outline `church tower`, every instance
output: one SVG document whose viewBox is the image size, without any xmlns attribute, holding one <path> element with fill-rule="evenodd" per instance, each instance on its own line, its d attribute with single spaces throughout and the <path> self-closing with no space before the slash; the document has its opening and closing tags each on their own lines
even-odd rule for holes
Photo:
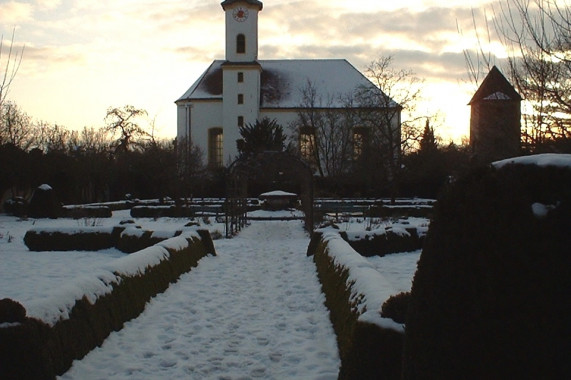
<svg viewBox="0 0 571 380">
<path fill-rule="evenodd" d="M 255 0 L 226 0 L 220 3 L 225 13 L 226 39 L 225 44 L 226 60 L 222 66 L 223 76 L 223 147 L 225 164 L 237 157 L 237 142 L 240 138 L 239 127 L 247 124 L 254 123 L 259 118 L 260 96 L 261 66 L 258 62 L 258 14 L 263 8 L 262 2 Z"/>
</svg>

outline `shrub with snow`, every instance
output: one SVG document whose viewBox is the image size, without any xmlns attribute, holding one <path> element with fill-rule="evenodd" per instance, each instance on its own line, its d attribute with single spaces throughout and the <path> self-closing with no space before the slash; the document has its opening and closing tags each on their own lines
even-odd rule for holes
<svg viewBox="0 0 571 380">
<path fill-rule="evenodd" d="M 53 188 L 46 184 L 44 184 L 35 189 L 30 201 L 29 208 L 29 216 L 33 218 L 56 218 L 62 214 L 62 206 L 59 202 Z"/>
</svg>

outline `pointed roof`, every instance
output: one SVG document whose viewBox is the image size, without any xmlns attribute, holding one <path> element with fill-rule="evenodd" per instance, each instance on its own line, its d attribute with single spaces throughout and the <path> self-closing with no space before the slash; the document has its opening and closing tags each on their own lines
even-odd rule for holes
<svg viewBox="0 0 571 380">
<path fill-rule="evenodd" d="M 515 89 L 495 65 L 493 66 L 468 104 L 471 105 L 474 103 L 484 100 L 494 100 L 521 101 L 522 99 Z"/>
<path fill-rule="evenodd" d="M 321 104 L 316 107 L 335 108 L 346 108 L 345 104 L 339 95 L 352 94 L 359 87 L 371 88 L 380 91 L 375 85 L 345 59 L 320 59 L 312 60 L 295 59 L 291 60 L 260 60 L 256 62 L 261 68 L 261 108 L 300 108 L 302 90 L 307 87 L 308 83 L 315 87 L 317 97 Z M 222 68 L 227 61 L 215 60 L 199 78 L 176 102 L 199 100 L 222 100 Z M 393 99 L 390 107 L 400 107 Z"/>
<path fill-rule="evenodd" d="M 222 2 L 221 5 L 224 10 L 226 10 L 226 7 L 234 3 L 244 2 L 245 3 L 252 5 L 258 6 L 260 11 L 261 9 L 262 11 L 263 6 L 262 2 L 257 0 L 226 0 Z"/>
</svg>

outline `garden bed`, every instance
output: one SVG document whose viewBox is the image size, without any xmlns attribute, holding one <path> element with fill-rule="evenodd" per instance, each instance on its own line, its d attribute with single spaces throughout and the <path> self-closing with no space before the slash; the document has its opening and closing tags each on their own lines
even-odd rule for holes
<svg viewBox="0 0 571 380">
<path fill-rule="evenodd" d="M 163 291 L 182 274 L 195 267 L 202 256 L 215 253 L 208 231 L 186 231 L 183 235 L 167 240 L 156 245 L 116 260 L 89 275 L 76 280 L 73 286 L 62 287 L 53 297 L 43 300 L 45 306 L 35 305 L 33 314 L 15 321 L 0 321 L 0 378 L 50 379 L 66 371 L 70 366 L 73 360 L 81 358 L 91 350 L 102 343 L 111 331 L 119 330 L 125 322 L 140 315 L 150 298 Z"/>
</svg>

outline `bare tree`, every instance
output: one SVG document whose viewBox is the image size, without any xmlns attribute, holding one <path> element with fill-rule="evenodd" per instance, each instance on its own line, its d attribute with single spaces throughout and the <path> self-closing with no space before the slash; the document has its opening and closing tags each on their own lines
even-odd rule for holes
<svg viewBox="0 0 571 380">
<path fill-rule="evenodd" d="M 25 151 L 26 151 L 35 146 L 38 142 L 38 136 L 34 125 L 33 125 L 31 117 L 24 112 L 14 103 L 6 100 L 4 103 L 0 105 L 0 145 L 5 144 L 11 144 Z"/>
<path fill-rule="evenodd" d="M 19 50 L 14 47 L 15 29 L 14 29 L 9 43 L 7 47 L 7 52 L 4 52 L 4 40 L 3 35 L 0 35 L 0 108 L 7 99 L 10 87 L 19 69 L 23 57 L 24 47 Z M 2 62 L 6 53 L 7 55 L 4 63 Z"/>
<path fill-rule="evenodd" d="M 143 145 L 143 139 L 151 136 L 139 125 L 141 117 L 147 116 L 147 112 L 143 109 L 138 109 L 130 105 L 127 105 L 121 108 L 109 108 L 105 117 L 106 129 L 113 134 L 120 134 L 117 143 L 116 152 L 124 152 L 128 151 L 134 147 Z"/>
<path fill-rule="evenodd" d="M 422 134 L 421 122 L 426 119 L 426 115 L 417 115 L 416 110 L 417 105 L 421 98 L 422 82 L 412 71 L 404 69 L 397 69 L 393 67 L 393 58 L 389 56 L 374 60 L 368 67 L 365 73 L 375 86 L 363 87 L 358 88 L 355 97 L 360 109 L 360 119 L 369 130 L 370 148 L 375 152 L 371 156 L 378 159 L 374 162 L 376 171 L 385 170 L 392 198 L 397 195 L 401 163 L 401 151 L 412 149 L 418 142 Z"/>
<path fill-rule="evenodd" d="M 301 95 L 297 121 L 291 126 L 294 130 L 295 145 L 298 145 L 304 156 L 309 160 L 321 177 L 336 177 L 347 173 L 351 166 L 353 147 L 353 127 L 357 124 L 355 120 L 356 114 L 352 111 L 353 94 L 328 94 L 325 99 L 319 95 L 315 85 L 309 80 L 304 87 L 300 89 Z"/>
</svg>

